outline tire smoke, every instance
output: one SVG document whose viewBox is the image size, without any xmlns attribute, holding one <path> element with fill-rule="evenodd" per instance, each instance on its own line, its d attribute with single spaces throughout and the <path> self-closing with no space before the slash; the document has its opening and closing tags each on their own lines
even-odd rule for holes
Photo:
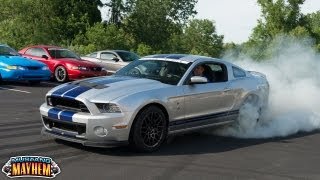
<svg viewBox="0 0 320 180">
<path fill-rule="evenodd" d="M 229 56 L 227 59 L 231 59 L 236 64 L 247 70 L 252 70 L 264 73 L 266 75 L 270 85 L 269 102 L 268 108 L 263 111 L 262 115 L 257 123 L 258 112 L 257 108 L 247 105 L 240 109 L 240 116 L 239 121 L 236 125 L 218 130 L 214 132 L 219 135 L 236 137 L 241 138 L 260 138 L 283 137 L 300 132 L 309 132 L 320 128 L 320 56 L 312 49 L 311 45 L 306 45 L 306 41 L 284 38 L 280 38 L 274 47 L 274 53 L 271 59 L 261 62 L 254 61 L 244 55 L 239 58 L 235 59 Z"/>
</svg>

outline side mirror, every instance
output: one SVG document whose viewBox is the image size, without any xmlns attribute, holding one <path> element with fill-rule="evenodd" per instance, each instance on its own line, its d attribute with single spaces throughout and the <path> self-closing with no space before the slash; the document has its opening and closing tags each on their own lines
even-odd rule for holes
<svg viewBox="0 0 320 180">
<path fill-rule="evenodd" d="M 119 58 L 115 57 L 113 57 L 112 60 L 116 62 L 120 61 L 119 60 Z"/>
<path fill-rule="evenodd" d="M 46 55 L 42 55 L 41 58 L 48 59 L 48 56 Z"/>
<path fill-rule="evenodd" d="M 204 84 L 208 82 L 208 79 L 205 77 L 197 76 L 193 76 L 192 78 L 191 76 L 190 83 L 191 84 Z"/>
</svg>

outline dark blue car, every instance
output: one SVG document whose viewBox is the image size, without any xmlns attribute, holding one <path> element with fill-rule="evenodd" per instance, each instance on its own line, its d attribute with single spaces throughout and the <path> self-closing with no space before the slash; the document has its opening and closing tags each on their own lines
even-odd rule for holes
<svg viewBox="0 0 320 180">
<path fill-rule="evenodd" d="M 39 83 L 41 81 L 49 80 L 51 76 L 51 73 L 47 66 L 43 63 L 37 61 L 22 57 L 19 53 L 10 47 L 6 45 L 1 45 L 0 43 L 0 83 L 3 79 L 3 81 L 28 81 L 33 84 Z"/>
</svg>

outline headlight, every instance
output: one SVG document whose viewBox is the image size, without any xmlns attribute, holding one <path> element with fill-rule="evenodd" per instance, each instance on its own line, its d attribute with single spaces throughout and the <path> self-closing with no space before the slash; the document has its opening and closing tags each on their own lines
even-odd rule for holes
<svg viewBox="0 0 320 180">
<path fill-rule="evenodd" d="M 104 68 L 102 68 L 101 71 L 108 71 Z"/>
<path fill-rule="evenodd" d="M 49 70 L 48 66 L 44 66 L 40 69 L 45 70 Z"/>
<path fill-rule="evenodd" d="M 97 103 L 96 105 L 101 113 L 121 113 L 121 111 L 119 107 L 120 106 L 115 105 L 117 104 L 107 103 Z"/>
<path fill-rule="evenodd" d="M 79 66 L 74 66 L 70 68 L 74 70 L 86 71 L 89 69 L 87 67 Z"/>
<path fill-rule="evenodd" d="M 7 66 L 6 68 L 10 70 L 26 70 L 26 68 L 22 66 Z"/>
<path fill-rule="evenodd" d="M 53 106 L 53 104 L 51 100 L 51 97 L 47 97 L 46 99 L 47 105 Z"/>
</svg>

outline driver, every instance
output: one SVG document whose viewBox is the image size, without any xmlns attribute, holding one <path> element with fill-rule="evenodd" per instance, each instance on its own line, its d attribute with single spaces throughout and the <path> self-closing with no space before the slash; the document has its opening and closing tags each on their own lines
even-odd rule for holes
<svg viewBox="0 0 320 180">
<path fill-rule="evenodd" d="M 208 82 L 213 82 L 214 80 L 213 73 L 210 67 L 206 65 L 201 64 L 197 66 L 193 71 L 193 75 L 195 76 L 199 76 L 207 78 Z"/>
</svg>

